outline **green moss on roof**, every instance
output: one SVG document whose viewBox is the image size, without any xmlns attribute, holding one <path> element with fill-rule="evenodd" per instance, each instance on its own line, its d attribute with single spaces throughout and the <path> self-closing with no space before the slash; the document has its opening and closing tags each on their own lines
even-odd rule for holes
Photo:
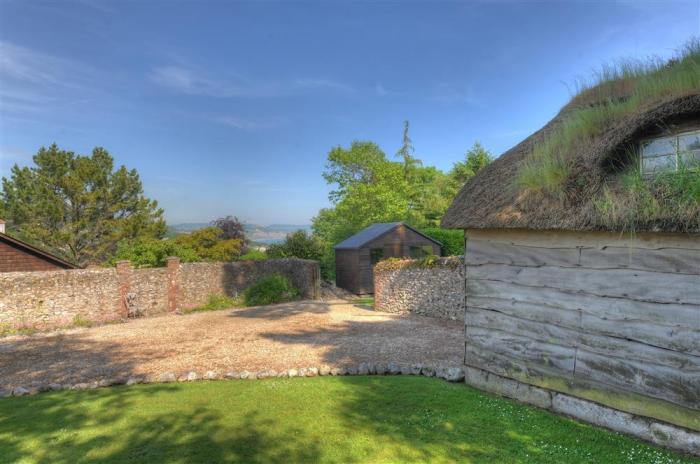
<svg viewBox="0 0 700 464">
<path fill-rule="evenodd" d="M 692 193 L 700 181 L 700 171 L 694 170 L 662 176 L 659 181 L 644 183 L 644 192 L 639 187 L 640 183 L 629 182 L 637 172 L 637 148 L 642 138 L 675 131 L 682 127 L 700 126 L 700 41 L 689 42 L 671 61 L 623 62 L 603 68 L 589 84 L 583 84 L 575 97 L 544 127 L 502 155 L 468 182 L 459 193 L 443 218 L 442 226 L 448 228 L 527 228 L 531 229 L 677 231 L 700 233 L 700 198 Z"/>
<path fill-rule="evenodd" d="M 604 133 L 607 128 L 644 109 L 650 102 L 696 94 L 700 88 L 700 42 L 694 41 L 685 46 L 678 57 L 666 62 L 655 59 L 644 61 L 626 61 L 610 66 L 604 66 L 596 75 L 595 85 L 584 85 L 581 90 L 564 109 L 559 127 L 535 146 L 532 155 L 522 165 L 516 180 L 519 187 L 528 189 L 541 190 L 556 196 L 566 195 L 567 180 L 573 175 L 573 158 L 571 154 L 577 152 L 580 145 L 589 144 Z"/>
</svg>

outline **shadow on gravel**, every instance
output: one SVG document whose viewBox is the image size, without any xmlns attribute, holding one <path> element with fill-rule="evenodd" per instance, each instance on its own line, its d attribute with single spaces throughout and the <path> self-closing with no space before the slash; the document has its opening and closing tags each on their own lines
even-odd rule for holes
<svg viewBox="0 0 700 464">
<path fill-rule="evenodd" d="M 242 309 L 237 309 L 228 314 L 232 317 L 257 318 L 263 319 L 276 320 L 282 319 L 305 313 L 316 314 L 328 313 L 331 308 L 331 304 L 325 302 L 315 301 L 305 301 L 301 302 L 297 301 L 295 302 L 285 303 L 273 305 L 254 307 Z"/>
<path fill-rule="evenodd" d="M 397 317 L 386 320 L 386 316 L 367 309 L 367 321 L 349 321 L 325 326 L 320 328 L 306 329 L 302 327 L 280 333 L 276 332 L 260 333 L 261 337 L 288 345 L 296 345 L 300 348 L 309 345 L 324 348 L 323 360 L 326 364 L 344 366 L 356 365 L 362 362 L 394 362 L 407 364 L 425 362 L 437 365 L 461 365 L 463 358 L 463 330 L 460 324 L 455 322 L 428 318 L 409 317 Z"/>
<path fill-rule="evenodd" d="M 0 390 L 10 390 L 16 386 L 31 387 L 47 383 L 73 383 L 98 381 L 104 378 L 117 378 L 125 380 L 133 375 L 135 366 L 142 360 L 149 358 L 149 353 L 143 352 L 136 356 L 123 354 L 124 347 L 118 344 L 92 341 L 79 332 L 77 333 L 67 333 L 45 334 L 0 340 Z M 20 386 L 12 383 L 19 377 L 25 378 Z"/>
</svg>

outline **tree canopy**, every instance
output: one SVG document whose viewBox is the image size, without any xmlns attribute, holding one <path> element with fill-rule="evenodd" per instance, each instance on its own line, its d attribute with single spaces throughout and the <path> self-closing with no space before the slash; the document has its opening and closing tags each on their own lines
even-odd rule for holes
<svg viewBox="0 0 700 464">
<path fill-rule="evenodd" d="M 103 148 L 95 148 L 90 156 L 77 155 L 73 152 L 62 150 L 54 144 L 46 148 L 42 147 L 33 158 L 33 166 L 21 167 L 14 165 L 9 178 L 3 177 L 0 195 L 0 213 L 12 226 L 13 233 L 24 239 L 51 250 L 81 265 L 105 262 L 113 255 L 120 241 L 142 238 L 161 238 L 167 230 L 162 211 L 158 206 L 157 202 L 146 197 L 137 171 L 121 166 L 115 170 L 112 156 Z"/>
<path fill-rule="evenodd" d="M 398 161 L 389 160 L 377 144 L 366 141 L 354 141 L 349 148 L 335 147 L 329 152 L 323 176 L 332 187 L 329 198 L 333 206 L 321 210 L 312 221 L 313 233 L 325 250 L 322 263 L 324 274 L 328 277 L 332 276 L 333 245 L 345 239 L 372 223 L 402 221 L 419 228 L 438 227 L 442 216 L 459 189 L 482 168 L 491 161 L 491 156 L 477 141 L 467 153 L 464 160 L 454 164 L 448 174 L 433 166 L 424 166 L 420 160 L 413 155 L 414 151 L 406 122 L 401 147 L 397 153 Z"/>
</svg>

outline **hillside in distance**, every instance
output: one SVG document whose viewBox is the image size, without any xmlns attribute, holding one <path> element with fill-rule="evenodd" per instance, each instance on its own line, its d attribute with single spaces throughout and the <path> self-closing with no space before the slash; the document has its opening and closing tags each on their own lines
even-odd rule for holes
<svg viewBox="0 0 700 464">
<path fill-rule="evenodd" d="M 246 236 L 250 241 L 263 244 L 270 244 L 282 242 L 288 234 L 297 230 L 305 230 L 310 232 L 312 226 L 308 225 L 282 224 L 273 224 L 265 226 L 256 224 L 244 223 Z M 177 224 L 172 224 L 168 226 L 168 236 L 174 236 L 185 233 L 189 233 L 195 230 L 210 226 L 210 223 L 181 223 Z"/>
</svg>

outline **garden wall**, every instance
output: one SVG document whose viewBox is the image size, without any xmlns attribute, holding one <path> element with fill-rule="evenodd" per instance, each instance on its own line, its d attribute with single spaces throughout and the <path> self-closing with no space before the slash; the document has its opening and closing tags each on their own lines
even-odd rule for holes
<svg viewBox="0 0 700 464">
<path fill-rule="evenodd" d="M 306 300 L 318 298 L 320 290 L 320 275 L 318 262 L 294 259 L 224 263 L 191 263 L 181 264 L 177 258 L 171 258 L 165 268 L 145 269 L 133 269 L 128 262 L 119 262 L 115 268 L 104 268 L 50 271 L 0 273 L 0 328 L 37 328 L 41 329 L 68 326 L 87 321 L 97 323 L 121 320 L 128 317 L 157 315 L 197 306 L 206 303 L 211 294 L 222 294 L 233 296 L 262 277 L 274 273 L 279 273 L 288 277 Z"/>
<path fill-rule="evenodd" d="M 457 257 L 440 258 L 433 264 L 427 267 L 418 260 L 388 260 L 378 263 L 374 268 L 375 292 L 375 308 L 380 311 L 399 313 L 410 313 L 433 317 L 455 320 L 464 320 L 464 298 L 465 278 L 463 261 L 458 256 Z"/>
</svg>

